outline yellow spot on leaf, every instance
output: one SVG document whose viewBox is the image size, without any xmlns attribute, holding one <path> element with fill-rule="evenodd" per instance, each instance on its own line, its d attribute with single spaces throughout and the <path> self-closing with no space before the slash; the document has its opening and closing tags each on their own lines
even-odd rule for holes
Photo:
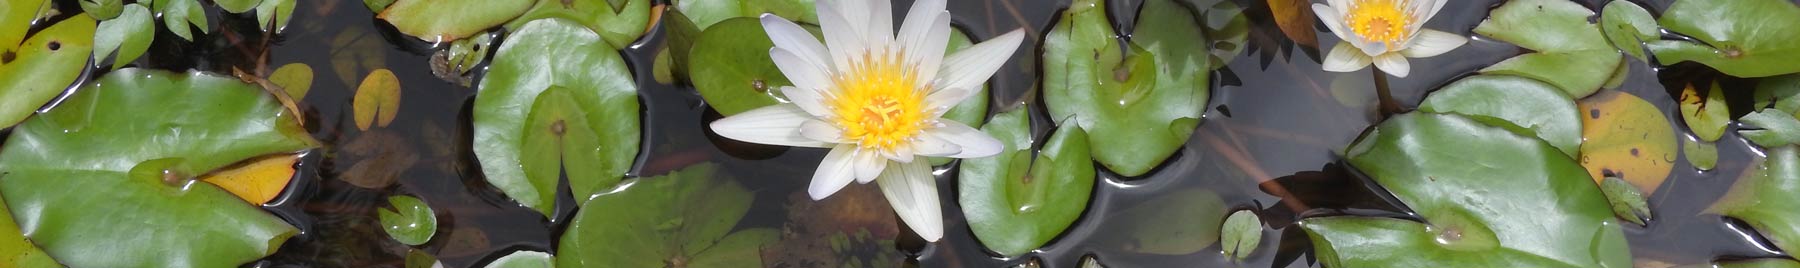
<svg viewBox="0 0 1800 268">
<path fill-rule="evenodd" d="M 295 171 L 294 165 L 300 159 L 298 154 L 288 154 L 258 158 L 232 167 L 205 175 L 201 180 L 215 185 L 233 194 L 250 203 L 259 205 L 269 202 L 284 190 L 294 175 Z"/>
</svg>

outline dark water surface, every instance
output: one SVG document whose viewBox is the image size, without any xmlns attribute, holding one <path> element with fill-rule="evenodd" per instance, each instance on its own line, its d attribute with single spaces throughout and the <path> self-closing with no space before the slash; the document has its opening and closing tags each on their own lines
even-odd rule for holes
<svg viewBox="0 0 1800 268">
<path fill-rule="evenodd" d="M 1399 206 L 1355 171 L 1345 168 L 1336 153 L 1377 121 L 1370 72 L 1328 73 L 1319 69 L 1320 50 L 1281 42 L 1263 0 L 1233 0 L 1245 8 L 1253 25 L 1249 50 L 1215 73 L 1213 96 L 1206 119 L 1184 149 L 1151 174 L 1133 179 L 1102 172 L 1087 212 L 1067 232 L 1037 252 L 1013 259 L 995 257 L 974 240 L 956 204 L 955 172 L 939 173 L 948 233 L 940 243 L 926 244 L 897 226 L 874 185 L 858 185 L 818 204 L 804 198 L 804 189 L 824 150 L 777 148 L 729 141 L 708 132 L 703 125 L 718 118 L 690 87 L 660 84 L 651 79 L 650 63 L 662 40 L 660 28 L 624 52 L 640 86 L 646 134 L 633 176 L 655 176 L 693 163 L 713 162 L 756 193 L 755 206 L 739 227 L 784 227 L 784 238 L 818 238 L 861 226 L 877 237 L 852 246 L 850 258 L 871 262 L 876 267 L 1001 267 L 1038 259 L 1047 267 L 1076 267 L 1083 256 L 1094 256 L 1110 267 L 1314 267 L 1307 237 L 1291 224 L 1302 216 L 1349 214 L 1407 217 Z M 564 191 L 551 220 L 514 203 L 484 181 L 471 148 L 470 110 L 476 89 L 436 78 L 428 64 L 434 45 L 399 34 L 356 0 L 298 0 L 291 26 L 265 46 L 252 16 L 213 11 L 214 31 L 189 42 L 162 31 L 140 67 L 229 73 L 234 67 L 253 71 L 261 49 L 268 48 L 268 69 L 289 63 L 306 63 L 315 69 L 314 89 L 301 101 L 310 133 L 328 145 L 307 155 L 294 186 L 266 208 L 304 230 L 272 256 L 250 267 L 399 267 L 410 248 L 386 238 L 374 213 L 390 194 L 409 194 L 423 199 L 439 214 L 439 231 L 430 243 L 417 247 L 453 267 L 476 267 L 515 250 L 550 251 L 572 212 L 573 199 Z M 1644 227 L 1625 224 L 1634 257 L 1641 263 L 1698 264 L 1713 260 L 1780 255 L 1740 224 L 1700 213 L 1737 178 L 1757 153 L 1732 132 L 1720 142 L 1719 169 L 1701 173 L 1682 161 L 1649 202 L 1657 218 Z M 1112 239 L 1134 232 L 1120 212 L 1155 199 L 1195 188 L 1216 192 L 1230 209 L 1255 209 L 1268 226 L 1261 246 L 1243 263 L 1232 263 L 1216 245 L 1186 256 L 1136 253 Z M 956 25 L 981 40 L 1017 28 L 1027 29 L 1031 37 L 992 81 L 994 112 L 1008 111 L 1024 101 L 1042 107 L 1035 97 L 1039 40 L 1069 3 L 1059 0 L 951 0 L 949 7 Z M 1524 52 L 1513 45 L 1478 38 L 1468 45 L 1439 57 L 1411 60 L 1415 71 L 1407 78 L 1390 79 L 1396 98 L 1407 107 L 1417 103 L 1431 90 L 1488 65 Z M 402 103 L 393 125 L 360 132 L 349 119 L 355 86 L 371 68 L 338 69 L 334 61 L 372 61 L 373 67 L 391 69 L 402 81 Z M 1717 77 L 1703 67 L 1683 65 L 1662 67 L 1631 59 L 1633 78 L 1622 88 L 1657 105 L 1679 127 L 1674 95 L 1664 84 L 1679 85 L 1695 77 Z M 1467 35 L 1500 0 L 1453 0 L 1427 27 Z M 766 261 L 786 267 L 824 267 L 807 258 L 835 257 L 829 248 L 785 240 L 773 248 Z M 1120 32 L 1128 32 L 1140 0 L 1114 0 L 1108 7 Z M 392 186 L 367 190 L 345 181 L 385 177 L 397 178 Z M 1747 83 L 1727 80 L 1735 102 L 1748 101 Z M 1039 134 L 1050 131 L 1048 116 L 1039 110 L 1034 123 Z M 1636 1 L 1658 14 L 1671 0 Z M 904 13 L 911 0 L 895 0 L 896 12 Z M 1321 31 L 1320 42 L 1328 47 L 1338 40 Z M 76 10 L 74 0 L 59 0 L 59 8 Z M 1284 200 L 1269 189 L 1288 191 L 1295 197 Z M 1583 0 L 1584 5 L 1597 9 L 1605 0 Z"/>
</svg>

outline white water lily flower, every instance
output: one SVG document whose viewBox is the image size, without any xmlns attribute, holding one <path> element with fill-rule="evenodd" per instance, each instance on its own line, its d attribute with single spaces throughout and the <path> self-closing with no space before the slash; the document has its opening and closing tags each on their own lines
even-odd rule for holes
<svg viewBox="0 0 1800 268">
<path fill-rule="evenodd" d="M 1422 29 L 1423 24 L 1429 20 L 1443 8 L 1447 0 L 1327 0 L 1329 4 L 1314 4 L 1312 8 L 1321 21 L 1342 41 L 1329 51 L 1322 65 L 1324 70 L 1334 72 L 1351 72 L 1360 70 L 1372 63 L 1381 70 L 1397 77 L 1406 77 L 1411 70 L 1406 58 L 1419 58 L 1436 56 L 1450 51 L 1467 43 L 1468 39 L 1460 35 L 1429 29 Z"/>
<path fill-rule="evenodd" d="M 917 156 L 972 158 L 992 156 L 1003 150 L 1000 141 L 964 124 L 939 118 L 947 111 L 975 93 L 1010 58 L 1022 40 L 1023 32 L 1016 30 L 946 57 L 944 53 L 952 30 L 944 0 L 917 0 L 895 36 L 890 0 L 818 0 L 816 6 L 825 41 L 823 45 L 811 34 L 792 22 L 774 15 L 763 15 L 761 22 L 775 46 L 769 54 L 783 74 L 797 86 L 780 88 L 789 102 L 756 109 L 715 121 L 710 127 L 721 136 L 746 142 L 831 149 L 814 174 L 807 193 L 815 200 L 826 198 L 854 181 L 863 183 L 875 180 L 903 222 L 927 241 L 937 241 L 944 233 L 936 182 L 929 162 Z"/>
</svg>

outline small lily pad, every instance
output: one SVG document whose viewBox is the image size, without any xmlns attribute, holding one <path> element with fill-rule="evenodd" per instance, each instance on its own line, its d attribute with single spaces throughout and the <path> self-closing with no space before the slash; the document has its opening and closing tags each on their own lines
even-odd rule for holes
<svg viewBox="0 0 1800 268">
<path fill-rule="evenodd" d="M 1435 113 L 1446 113 L 1463 115 L 1491 125 L 1507 128 L 1517 128 L 1549 143 L 1571 157 L 1577 156 L 1582 140 L 1582 122 L 1575 103 L 1566 94 L 1555 87 L 1535 80 L 1515 76 L 1499 75 L 1479 75 L 1458 80 L 1429 95 L 1419 107 L 1420 111 Z"/>
<path fill-rule="evenodd" d="M 1660 30 L 1655 19 L 1647 10 L 1630 1 L 1611 1 L 1602 9 L 1601 18 L 1602 30 L 1610 43 L 1628 55 L 1643 60 L 1647 60 L 1644 48 L 1644 42 L 1660 39 Z"/>
<path fill-rule="evenodd" d="M 1715 143 L 1710 142 L 1698 141 L 1691 139 L 1683 139 L 1683 155 L 1690 165 L 1700 170 L 1712 170 L 1716 167 L 1719 155 L 1718 150 Z"/>
<path fill-rule="evenodd" d="M 11 61 L 0 65 L 0 81 L 9 81 L 0 85 L 0 101 L 0 128 L 9 127 L 24 120 L 67 89 L 86 69 L 96 25 L 94 20 L 86 16 L 73 16 L 42 30 L 16 47 L 0 44 L 0 53 L 12 53 L 17 56 Z"/>
<path fill-rule="evenodd" d="M 124 4 L 121 0 L 82 0 L 77 3 L 85 13 L 97 20 L 107 20 L 115 18 L 122 13 Z"/>
<path fill-rule="evenodd" d="M 1507 2 L 1492 11 L 1488 19 L 1475 28 L 1474 32 L 1529 49 L 1535 52 L 1508 59 L 1483 69 L 1481 73 L 1516 75 L 1540 80 L 1555 85 L 1576 98 L 1585 97 L 1600 89 L 1619 65 L 1623 63 L 1623 58 L 1602 33 L 1600 26 L 1588 20 L 1596 14 L 1578 3 L 1567 0 L 1519 0 Z"/>
<path fill-rule="evenodd" d="M 401 94 L 399 81 L 392 71 L 385 69 L 377 69 L 369 74 L 358 87 L 352 104 L 353 108 L 354 120 L 358 129 L 365 131 L 375 126 L 386 127 L 396 118 L 400 103 Z"/>
<path fill-rule="evenodd" d="M 1734 183 L 1724 196 L 1710 206 L 1705 212 L 1709 214 L 1722 215 L 1743 221 L 1765 237 L 1778 248 L 1789 251 L 1800 248 L 1800 217 L 1793 212 L 1800 211 L 1800 195 L 1792 194 L 1800 190 L 1800 148 L 1793 146 L 1774 147 L 1766 151 L 1766 158 L 1760 160 L 1747 172 Z"/>
<path fill-rule="evenodd" d="M 199 179 L 217 186 L 237 196 L 250 204 L 259 205 L 265 204 L 276 197 L 288 186 L 296 171 L 294 166 L 299 160 L 299 155 L 290 154 L 259 158 L 237 166 L 233 168 L 210 173 Z"/>
<path fill-rule="evenodd" d="M 1750 78 L 1772 76 L 1800 72 L 1800 65 L 1792 64 L 1800 60 L 1800 42 L 1793 42 L 1800 39 L 1800 5 L 1787 0 L 1751 0 L 1731 1 L 1679 0 L 1670 5 L 1659 20 L 1662 26 L 1672 32 L 1686 35 L 1700 41 L 1655 40 L 1648 43 L 1649 48 L 1660 62 L 1665 64 L 1692 61 L 1707 65 L 1729 75 Z"/>
<path fill-rule="evenodd" d="M 269 76 L 268 80 L 273 84 L 283 88 L 290 98 L 297 100 L 304 99 L 312 86 L 314 77 L 313 69 L 308 65 L 304 63 L 289 63 L 278 68 Z"/>
<path fill-rule="evenodd" d="M 1034 154 L 1032 147 L 1034 139 L 1031 129 L 1029 108 L 1023 107 L 996 115 L 991 123 L 981 128 L 984 132 L 1000 140 L 1004 148 L 998 156 L 965 160 L 958 180 L 960 200 L 971 229 L 979 240 L 989 249 L 1006 256 L 1018 256 L 1045 245 L 1073 224 L 1084 212 L 1095 184 L 1095 171 L 1090 159 L 1086 133 L 1078 128 L 1062 128 L 1048 138 L 1040 151 Z"/>
<path fill-rule="evenodd" d="M 510 21 L 522 15 L 532 7 L 534 0 L 397 0 L 378 13 L 377 17 L 393 24 L 401 32 L 431 42 L 448 42 L 463 38 Z M 550 0 L 544 0 L 544 2 L 557 2 Z"/>
<path fill-rule="evenodd" d="M 193 40 L 191 28 L 198 27 L 202 33 L 210 33 L 210 28 L 204 7 L 200 6 L 198 0 L 154 0 L 153 7 L 159 9 L 165 28 L 179 37 L 189 41 Z"/>
<path fill-rule="evenodd" d="M 1081 0 L 1065 11 L 1058 23 L 1047 35 L 1042 54 L 1044 97 L 1052 118 L 1067 126 L 1080 127 L 1088 132 L 1095 159 L 1114 172 L 1126 176 L 1137 176 L 1145 174 L 1171 156 L 1186 142 L 1198 125 L 1209 97 L 1210 51 L 1203 49 L 1207 44 L 1191 10 L 1169 0 L 1144 1 L 1129 55 L 1123 53 L 1106 15 L 1104 2 L 1100 0 Z"/>
<path fill-rule="evenodd" d="M 1583 127 L 1580 160 L 1596 183 L 1601 179 L 1611 176 L 1621 178 L 1637 186 L 1643 193 L 1655 193 L 1657 188 L 1668 177 L 1674 166 L 1677 142 L 1673 127 L 1663 112 L 1652 104 L 1632 94 L 1614 90 L 1606 90 L 1578 101 Z"/>
<path fill-rule="evenodd" d="M 155 24 L 148 9 L 141 4 L 131 4 L 126 6 L 120 15 L 113 19 L 102 21 L 98 24 L 94 38 L 94 62 L 100 62 L 117 52 L 117 56 L 113 58 L 112 68 L 119 68 L 134 61 L 148 51 L 149 45 L 153 41 L 155 33 Z"/>
<path fill-rule="evenodd" d="M 1616 177 L 1606 177 L 1601 184 L 1601 189 L 1605 194 L 1615 216 L 1639 225 L 1645 225 L 1645 221 L 1652 218 L 1651 212 L 1644 197 L 1643 193 L 1629 183 Z"/>
<path fill-rule="evenodd" d="M 1679 102 L 1682 119 L 1690 130 L 1703 141 L 1708 142 L 1717 141 L 1723 134 L 1731 120 L 1728 106 L 1723 94 L 1724 89 L 1715 81 L 1706 96 L 1702 97 L 1692 85 L 1687 85 L 1682 91 Z"/>
<path fill-rule="evenodd" d="M 618 188 L 592 196 L 579 210 L 559 241 L 556 262 L 558 267 L 661 267 L 668 265 L 693 268 L 762 266 L 761 250 L 780 236 L 780 232 L 770 228 L 755 228 L 731 232 L 749 211 L 753 198 L 751 192 L 732 180 L 715 175 L 716 165 L 700 164 L 661 176 L 635 179 L 621 183 Z"/>
<path fill-rule="evenodd" d="M 236 13 L 244 13 L 257 7 L 263 0 L 213 0 L 217 5 L 227 12 Z"/>
<path fill-rule="evenodd" d="M 517 29 L 529 21 L 548 18 L 566 19 L 580 23 L 599 34 L 609 44 L 615 48 L 625 48 L 647 32 L 650 21 L 652 0 L 539 0 L 527 12 L 507 24 L 508 29 Z M 616 6 L 610 2 L 624 2 L 623 6 Z"/>
<path fill-rule="evenodd" d="M 1240 262 L 1248 258 L 1260 244 L 1264 230 L 1259 216 L 1249 210 L 1241 210 L 1231 214 L 1224 222 L 1221 240 L 1224 255 Z"/>
<path fill-rule="evenodd" d="M 533 251 L 517 251 L 497 259 L 483 267 L 490 268 L 550 268 L 554 267 L 554 257 L 548 253 Z"/>
<path fill-rule="evenodd" d="M 417 246 L 427 242 L 436 234 L 437 224 L 436 215 L 430 207 L 422 201 L 412 196 L 399 195 L 388 198 L 390 208 L 385 208 L 378 210 L 378 218 L 387 234 L 395 240 L 404 244 Z"/>
<path fill-rule="evenodd" d="M 256 8 L 256 15 L 258 23 L 262 29 L 267 30 L 271 33 L 278 33 L 285 28 L 292 16 L 295 3 L 296 0 L 263 0 L 261 4 Z"/>
</svg>

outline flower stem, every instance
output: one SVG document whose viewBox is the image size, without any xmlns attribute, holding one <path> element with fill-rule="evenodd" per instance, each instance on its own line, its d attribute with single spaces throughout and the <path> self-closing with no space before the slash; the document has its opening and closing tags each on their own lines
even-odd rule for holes
<svg viewBox="0 0 1800 268">
<path fill-rule="evenodd" d="M 1381 118 L 1386 118 L 1402 112 L 1402 109 L 1391 93 L 1386 74 L 1380 71 L 1374 71 L 1372 72 L 1378 96 L 1380 114 Z"/>
</svg>

